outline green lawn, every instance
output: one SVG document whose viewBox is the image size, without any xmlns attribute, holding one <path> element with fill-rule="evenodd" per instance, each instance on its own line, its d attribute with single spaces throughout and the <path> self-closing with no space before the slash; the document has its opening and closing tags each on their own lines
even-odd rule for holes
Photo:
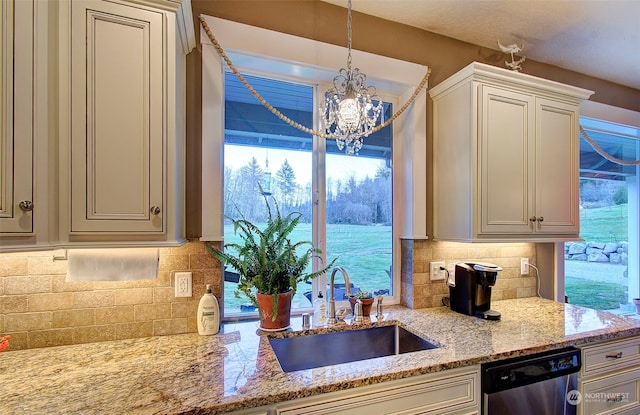
<svg viewBox="0 0 640 415">
<path fill-rule="evenodd" d="M 569 303 L 594 309 L 601 310 L 618 309 L 621 303 L 626 303 L 628 298 L 627 287 L 619 284 L 594 281 L 569 277 L 565 277 L 565 291 L 569 298 Z"/>
<path fill-rule="evenodd" d="M 348 271 L 350 280 L 355 286 L 368 291 L 372 290 L 391 289 L 390 279 L 387 273 L 392 263 L 391 242 L 392 230 L 391 226 L 341 225 L 327 225 L 327 245 L 332 248 L 326 253 L 329 260 L 337 256 L 336 266 L 342 266 Z M 227 282 L 224 287 L 225 293 L 225 307 L 237 307 L 249 301 L 243 296 L 237 300 L 233 293 L 237 284 Z M 311 224 L 302 223 L 291 234 L 291 240 L 311 240 Z M 238 237 L 234 236 L 232 225 L 225 225 L 225 243 L 240 242 Z M 302 298 L 303 294 L 311 288 L 310 283 L 308 287 L 303 285 L 298 287 L 298 292 L 294 301 L 295 306 Z M 343 283 L 340 275 L 336 282 Z"/>
<path fill-rule="evenodd" d="M 628 205 L 624 204 L 611 206 L 598 208 L 580 210 L 580 236 L 586 241 L 610 242 L 611 241 L 628 241 Z"/>
</svg>

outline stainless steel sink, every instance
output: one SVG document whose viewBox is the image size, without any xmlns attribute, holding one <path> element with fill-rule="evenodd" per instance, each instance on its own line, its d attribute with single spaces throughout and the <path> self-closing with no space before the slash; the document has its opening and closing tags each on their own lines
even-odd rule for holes
<svg viewBox="0 0 640 415">
<path fill-rule="evenodd" d="M 269 341 L 284 372 L 289 372 L 375 358 L 437 348 L 434 344 L 397 325 L 387 325 L 389 326 L 372 327 L 317 334 L 294 336 L 282 338 L 269 338 Z"/>
</svg>

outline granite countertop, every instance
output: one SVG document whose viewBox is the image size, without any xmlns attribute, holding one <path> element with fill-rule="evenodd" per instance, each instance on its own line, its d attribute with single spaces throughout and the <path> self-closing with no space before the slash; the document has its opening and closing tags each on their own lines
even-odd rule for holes
<svg viewBox="0 0 640 415">
<path fill-rule="evenodd" d="M 111 413 L 144 414 L 198 414 L 219 413 L 253 407 L 349 388 L 563 347 L 580 345 L 640 334 L 640 320 L 537 298 L 495 301 L 492 308 L 502 313 L 502 321 L 488 321 L 455 313 L 444 307 L 414 310 L 398 307 L 385 308 L 385 321 L 369 325 L 397 323 L 441 346 L 436 349 L 372 359 L 365 364 L 358 362 L 286 373 L 281 370 L 266 336 L 258 330 L 255 321 L 225 323 L 217 336 L 177 335 L 7 352 L 0 354 L 0 414 L 94 414 Z M 300 330 L 300 318 L 293 318 L 289 336 Z"/>
</svg>

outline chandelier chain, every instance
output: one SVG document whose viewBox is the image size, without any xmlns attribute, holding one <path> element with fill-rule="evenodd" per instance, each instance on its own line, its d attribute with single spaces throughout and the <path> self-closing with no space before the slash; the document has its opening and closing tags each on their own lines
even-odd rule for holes
<svg viewBox="0 0 640 415">
<path fill-rule="evenodd" d="M 201 24 L 217 52 L 227 65 L 241 82 L 263 106 L 283 121 L 295 128 L 306 133 L 322 138 L 329 139 L 336 139 L 338 135 L 330 134 L 311 129 L 300 124 L 283 114 L 276 108 L 267 102 L 265 98 L 254 89 L 234 65 L 217 40 L 206 22 L 204 16 L 198 16 Z M 385 122 L 372 129 L 370 133 L 374 133 L 388 126 L 410 106 L 427 83 L 432 69 L 428 68 L 422 80 L 406 103 Z M 349 64 L 350 62 L 350 54 L 349 56 Z"/>
<path fill-rule="evenodd" d="M 347 24 L 348 40 L 347 45 L 348 49 L 347 66 L 348 70 L 350 71 L 352 67 L 352 59 L 351 55 L 352 45 L 352 19 L 351 4 L 351 0 L 348 0 L 348 5 Z"/>
<path fill-rule="evenodd" d="M 581 126 L 579 126 L 580 132 L 588 143 L 603 157 L 608 160 L 616 164 L 629 166 L 634 165 L 640 165 L 640 160 L 628 161 L 622 160 L 613 156 L 600 147 L 588 134 L 585 129 Z"/>
</svg>

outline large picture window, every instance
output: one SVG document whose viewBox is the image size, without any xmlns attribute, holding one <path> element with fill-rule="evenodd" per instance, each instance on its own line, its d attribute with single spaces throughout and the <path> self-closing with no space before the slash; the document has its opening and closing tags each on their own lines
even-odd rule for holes
<svg viewBox="0 0 640 415">
<path fill-rule="evenodd" d="M 254 223 L 265 223 L 267 215 L 264 199 L 277 206 L 284 216 L 292 212 L 302 212 L 302 221 L 292 235 L 292 240 L 309 240 L 324 251 L 325 258 L 315 263 L 317 268 L 337 257 L 336 266 L 343 266 L 350 276 L 350 291 L 363 290 L 379 295 L 389 295 L 393 292 L 392 273 L 393 264 L 392 151 L 392 129 L 388 127 L 366 138 L 359 155 L 350 157 L 338 149 L 334 140 L 326 140 L 320 145 L 314 145 L 312 136 L 300 131 L 276 117 L 259 102 L 230 71 L 225 76 L 224 183 L 224 217 L 237 218 L 240 214 Z M 317 88 L 313 85 L 280 80 L 261 76 L 244 75 L 250 84 L 269 102 L 294 121 L 310 126 L 314 124 L 314 105 Z M 246 298 L 234 296 L 236 276 L 234 269 L 225 269 L 225 316 L 253 313 L 253 308 Z M 293 308 L 308 309 L 319 290 L 326 298 L 330 294 L 325 283 L 320 281 L 299 287 L 293 302 Z M 228 218 L 224 223 L 224 242 L 240 242 Z M 335 300 L 345 300 L 346 282 L 341 278 L 335 285 Z M 385 102 L 386 117 L 390 116 L 392 105 Z"/>
<path fill-rule="evenodd" d="M 633 253 L 638 252 L 639 228 L 638 219 L 638 165 L 619 164 L 616 160 L 629 161 L 640 159 L 640 129 L 603 120 L 585 117 L 581 117 L 580 124 L 598 147 L 598 151 L 582 137 L 580 143 L 580 236 L 585 241 L 565 243 L 565 292 L 570 303 L 592 308 L 627 314 L 636 313 L 631 298 L 638 297 L 639 277 L 637 256 Z"/>
</svg>

